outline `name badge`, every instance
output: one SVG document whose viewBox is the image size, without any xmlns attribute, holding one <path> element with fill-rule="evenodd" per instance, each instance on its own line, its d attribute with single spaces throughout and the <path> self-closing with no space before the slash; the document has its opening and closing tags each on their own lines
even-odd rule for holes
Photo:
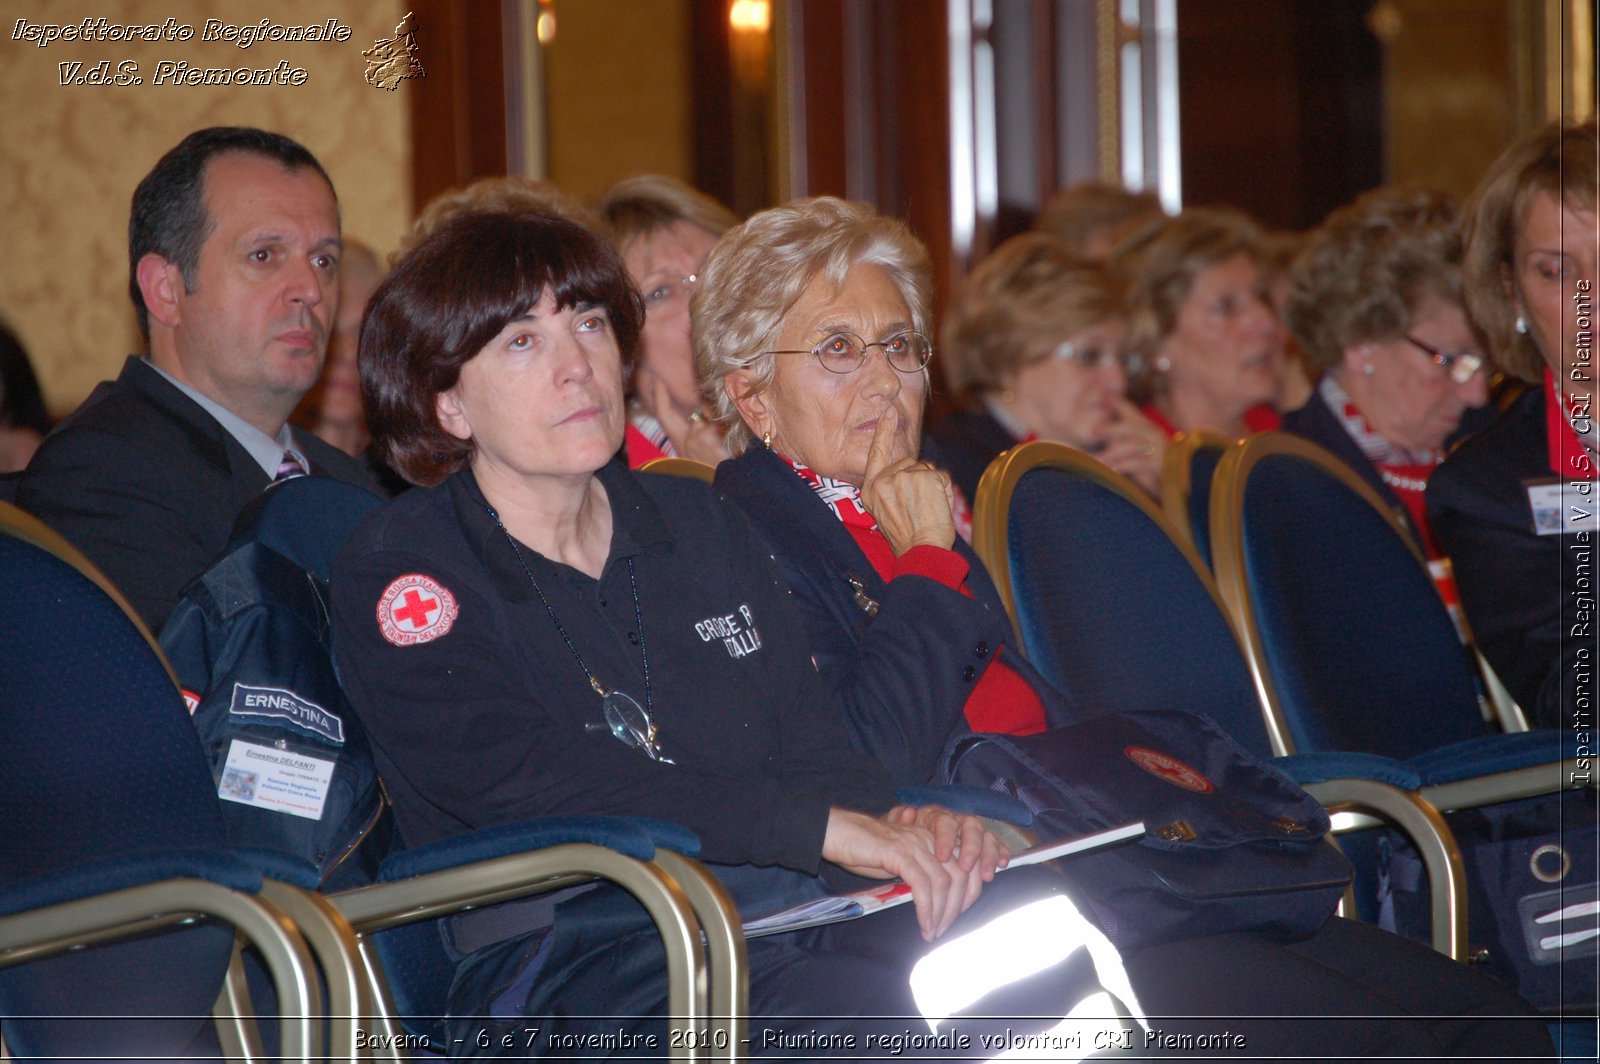
<svg viewBox="0 0 1600 1064">
<path fill-rule="evenodd" d="M 1539 536 L 1556 535 L 1586 531 L 1591 532 L 1600 531 L 1600 492 L 1595 481 L 1548 478 L 1525 481 L 1524 486 L 1527 493 L 1534 530 Z"/>
<path fill-rule="evenodd" d="M 321 819 L 336 762 L 235 739 L 231 743 L 217 794 L 221 799 L 315 820 Z"/>
</svg>

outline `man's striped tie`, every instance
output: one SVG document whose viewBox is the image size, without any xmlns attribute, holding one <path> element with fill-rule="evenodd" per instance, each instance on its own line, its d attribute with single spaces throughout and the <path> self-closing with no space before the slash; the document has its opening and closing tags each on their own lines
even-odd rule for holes
<svg viewBox="0 0 1600 1064">
<path fill-rule="evenodd" d="M 307 475 L 307 471 L 292 451 L 285 450 L 274 480 L 279 481 Z"/>
</svg>

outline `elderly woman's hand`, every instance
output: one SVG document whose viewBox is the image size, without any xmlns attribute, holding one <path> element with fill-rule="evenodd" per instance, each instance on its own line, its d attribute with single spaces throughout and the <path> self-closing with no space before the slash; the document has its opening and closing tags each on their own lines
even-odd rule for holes
<svg viewBox="0 0 1600 1064">
<path fill-rule="evenodd" d="M 922 935 L 929 942 L 943 933 L 980 896 L 982 887 L 1009 858 L 1007 848 L 974 817 L 960 816 L 933 806 L 916 808 L 897 807 L 878 819 L 840 808 L 831 809 L 821 856 L 847 870 L 871 878 L 900 878 L 910 887 Z"/>
<path fill-rule="evenodd" d="M 908 437 L 899 433 L 900 414 L 893 404 L 887 406 L 877 422 L 868 457 L 862 489 L 862 503 L 875 519 L 897 558 L 914 547 L 926 545 L 949 549 L 954 545 L 956 534 L 952 512 L 953 487 L 947 474 L 928 463 L 915 459 Z"/>
<path fill-rule="evenodd" d="M 1117 402 L 1117 417 L 1108 429 L 1105 446 L 1095 455 L 1103 464 L 1133 480 L 1153 496 L 1159 495 L 1162 465 L 1168 442 L 1165 432 L 1125 398 L 1118 397 Z"/>
</svg>

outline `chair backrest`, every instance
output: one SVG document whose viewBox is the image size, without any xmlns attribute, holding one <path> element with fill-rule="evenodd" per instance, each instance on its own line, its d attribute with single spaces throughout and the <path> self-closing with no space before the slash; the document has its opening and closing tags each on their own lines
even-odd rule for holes
<svg viewBox="0 0 1600 1064">
<path fill-rule="evenodd" d="M 1242 637 L 1264 699 L 1300 752 L 1349 751 L 1403 758 L 1490 732 L 1481 715 L 1472 663 L 1433 584 L 1421 552 L 1391 510 L 1364 481 L 1337 458 L 1311 442 L 1282 432 L 1255 435 L 1225 456 L 1215 477 L 1211 523 L 1217 585 Z"/>
<path fill-rule="evenodd" d="M 1007 603 L 1023 651 L 1043 674 L 1082 705 L 1096 710 L 1171 709 L 1203 713 L 1259 757 L 1275 754 L 1241 649 L 1203 565 L 1139 487 L 1081 451 L 1058 444 L 1032 443 L 1011 450 L 992 463 L 980 484 L 978 512 L 987 516 L 975 529 L 975 545 Z"/>
<path fill-rule="evenodd" d="M 1161 509 L 1182 541 L 1192 546 L 1203 563 L 1209 566 L 1211 562 L 1209 519 L 1210 496 L 1213 476 L 1218 463 L 1232 442 L 1220 434 L 1204 430 L 1180 432 L 1169 444 L 1163 458 L 1161 474 Z"/>
<path fill-rule="evenodd" d="M 701 480 L 708 484 L 714 482 L 715 466 L 693 459 L 681 457 L 661 457 L 645 463 L 639 468 L 641 472 L 680 476 Z"/>
<path fill-rule="evenodd" d="M 6 608 L 0 611 L 0 859 L 0 892 L 25 880 L 61 875 L 92 861 L 186 848 L 222 849 L 225 845 L 223 820 L 203 750 L 166 664 L 128 605 L 77 551 L 44 525 L 9 504 L 0 503 L 0 583 L 7 588 Z M 107 945 L 0 971 L 0 1015 L 190 1016 L 176 1020 L 33 1023 L 7 1019 L 5 1034 L 13 1053 L 74 1054 L 93 1047 L 181 1047 L 209 1030 L 208 1017 L 231 954 L 233 935 L 227 927 L 207 926 L 124 944 Z"/>
<path fill-rule="evenodd" d="M 329 580 L 333 558 L 355 527 L 370 511 L 383 504 L 383 498 L 370 490 L 328 477 L 297 477 L 275 483 L 254 500 L 237 516 L 230 543 L 255 542 L 274 550 L 298 565 L 324 584 Z"/>
<path fill-rule="evenodd" d="M 234 846 L 275 850 L 305 860 L 320 869 L 323 889 L 341 889 L 371 882 L 392 834 L 371 747 L 340 686 L 331 658 L 327 593 L 332 558 L 357 523 L 383 500 L 365 489 L 327 477 L 299 477 L 277 483 L 252 501 L 237 520 L 230 545 L 185 592 L 162 632 L 161 643 L 175 669 L 211 762 L 212 774 L 231 800 L 222 803 L 229 839 Z M 230 774 L 245 758 L 273 755 L 282 750 L 311 764 L 322 777 L 318 793 L 286 801 L 268 795 L 237 792 L 225 786 Z"/>
</svg>

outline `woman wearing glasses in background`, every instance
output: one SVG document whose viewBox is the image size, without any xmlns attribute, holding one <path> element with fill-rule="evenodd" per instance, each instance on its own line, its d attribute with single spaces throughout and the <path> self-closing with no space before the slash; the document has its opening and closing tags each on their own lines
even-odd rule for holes
<svg viewBox="0 0 1600 1064">
<path fill-rule="evenodd" d="M 999 453 L 1020 442 L 1039 440 L 1062 442 L 1091 453 L 1156 494 L 1167 436 L 1123 395 L 1127 382 L 1120 349 L 1124 331 L 1117 291 L 1104 265 L 1075 257 L 1066 243 L 1048 234 L 1032 233 L 1009 239 L 991 254 L 965 282 L 944 321 L 941 367 L 952 392 L 965 398 L 969 405 L 946 416 L 924 443 L 923 456 L 950 472 L 957 487 L 973 502 L 983 471 Z"/>
<path fill-rule="evenodd" d="M 629 466 L 636 468 L 656 458 L 682 456 L 714 465 L 728 456 L 718 427 L 702 415 L 702 395 L 695 374 L 690 343 L 689 299 L 702 264 L 719 237 L 739 220 L 723 205 L 673 178 L 642 174 L 616 183 L 605 193 L 599 209 L 612 240 L 644 300 L 646 315 L 629 404 L 626 444 Z"/>
<path fill-rule="evenodd" d="M 1597 127 L 1593 119 L 1580 126 L 1552 124 L 1511 145 L 1490 169 L 1464 212 L 1466 301 L 1488 338 L 1495 366 L 1531 386 L 1488 427 L 1455 452 L 1431 479 L 1426 497 L 1433 527 L 1453 562 L 1463 605 L 1481 651 L 1533 723 L 1549 727 L 1575 727 L 1573 714 L 1596 699 L 1593 564 L 1594 523 L 1572 517 L 1596 511 L 1596 353 L 1597 217 Z"/>
<path fill-rule="evenodd" d="M 1468 411 L 1486 404 L 1487 392 L 1481 343 L 1462 305 L 1461 242 L 1453 204 L 1441 193 L 1379 189 L 1332 213 L 1311 236 L 1292 266 L 1286 314 L 1311 371 L 1322 375 L 1306 406 L 1284 417 L 1283 429 L 1312 440 L 1337 455 L 1374 487 L 1412 525 L 1431 558 L 1438 556 L 1424 511 L 1424 489 Z"/>
</svg>

